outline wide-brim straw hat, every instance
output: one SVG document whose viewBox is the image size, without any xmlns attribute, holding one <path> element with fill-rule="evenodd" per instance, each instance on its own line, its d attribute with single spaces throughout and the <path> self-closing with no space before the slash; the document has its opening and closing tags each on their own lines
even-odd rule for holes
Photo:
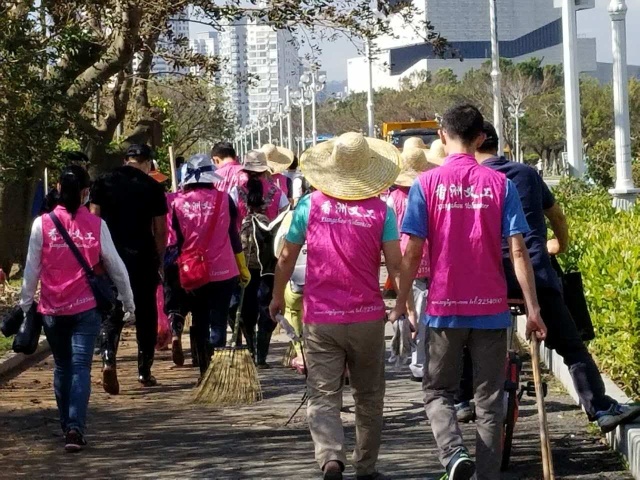
<svg viewBox="0 0 640 480">
<path fill-rule="evenodd" d="M 276 174 L 282 173 L 287 170 L 294 160 L 294 152 L 286 148 L 270 144 L 264 144 L 260 150 L 267 156 L 267 163 L 273 173 Z"/>
<path fill-rule="evenodd" d="M 395 182 L 396 185 L 406 187 L 411 187 L 419 174 L 436 166 L 427 161 L 426 151 L 424 149 L 411 147 L 409 148 L 404 148 L 401 155 L 402 163 L 402 169 L 398 177 Z"/>
<path fill-rule="evenodd" d="M 350 132 L 310 148 L 304 152 L 300 160 L 301 169 L 304 176 L 313 187 L 325 194 L 338 199 L 347 200 L 360 200 L 377 196 L 393 185 L 400 171 L 400 153 L 396 147 L 382 140 L 365 137 L 360 133 Z"/>
<path fill-rule="evenodd" d="M 447 156 L 444 146 L 440 139 L 436 139 L 431 145 L 431 146 L 427 152 L 427 160 L 431 163 L 437 166 L 443 165 L 444 161 Z"/>
<path fill-rule="evenodd" d="M 411 148 L 426 149 L 430 148 L 426 145 L 421 137 L 411 137 L 407 139 L 406 139 L 403 145 L 403 149 Z"/>
<path fill-rule="evenodd" d="M 267 158 L 264 152 L 260 150 L 251 150 L 244 156 L 243 170 L 248 172 L 263 173 L 271 170 L 269 166 L 267 162 Z"/>
<path fill-rule="evenodd" d="M 202 154 L 198 154 L 192 156 L 181 168 L 181 186 L 184 186 L 192 184 L 212 184 L 222 180 L 220 176 L 215 173 L 216 169 L 217 169 L 210 156 Z"/>
</svg>

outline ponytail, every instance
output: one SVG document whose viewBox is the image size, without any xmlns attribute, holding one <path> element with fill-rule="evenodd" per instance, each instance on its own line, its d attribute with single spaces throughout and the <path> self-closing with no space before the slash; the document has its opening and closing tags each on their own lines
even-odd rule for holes
<svg viewBox="0 0 640 480">
<path fill-rule="evenodd" d="M 263 185 L 261 179 L 262 174 L 249 173 L 248 181 L 246 187 L 248 192 L 247 197 L 247 205 L 250 210 L 261 210 L 264 206 L 265 202 L 263 196 L 264 196 Z"/>
<path fill-rule="evenodd" d="M 77 165 L 73 165 L 65 168 L 61 173 L 59 178 L 60 190 L 60 203 L 70 214 L 75 215 L 82 204 L 81 191 L 89 187 L 90 183 L 89 175 L 85 169 Z"/>
</svg>

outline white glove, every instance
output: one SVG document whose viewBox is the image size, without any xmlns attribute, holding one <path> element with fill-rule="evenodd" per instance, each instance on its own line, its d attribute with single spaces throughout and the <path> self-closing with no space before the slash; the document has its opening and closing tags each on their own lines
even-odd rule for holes
<svg viewBox="0 0 640 480">
<path fill-rule="evenodd" d="M 129 327 L 135 325 L 136 317 L 135 318 L 134 308 L 125 308 L 125 314 L 123 320 L 124 324 Z"/>
</svg>

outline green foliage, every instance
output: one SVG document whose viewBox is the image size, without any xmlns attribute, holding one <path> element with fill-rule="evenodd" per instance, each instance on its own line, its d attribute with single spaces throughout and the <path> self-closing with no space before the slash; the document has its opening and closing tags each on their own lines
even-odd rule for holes
<svg viewBox="0 0 640 480">
<path fill-rule="evenodd" d="M 640 394 L 640 280 L 638 274 L 640 270 L 640 207 L 630 212 L 616 212 L 611 205 L 611 198 L 603 188 L 591 186 L 576 180 L 562 182 L 555 192 L 557 199 L 564 209 L 568 219 L 571 243 L 568 253 L 563 255 L 559 259 L 565 271 L 582 271 L 586 296 L 596 332 L 596 337 L 589 346 L 600 366 L 625 388 L 626 393 L 637 398 Z"/>
<path fill-rule="evenodd" d="M 586 163 L 587 169 L 587 176 L 598 185 L 605 188 L 609 188 L 613 185 L 615 172 L 612 171 L 615 165 L 615 144 L 612 138 L 599 141 L 589 150 Z"/>
</svg>

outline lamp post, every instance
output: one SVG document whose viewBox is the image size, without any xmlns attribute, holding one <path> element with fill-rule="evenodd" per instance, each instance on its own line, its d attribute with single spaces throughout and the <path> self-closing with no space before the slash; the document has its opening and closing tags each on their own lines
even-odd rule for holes
<svg viewBox="0 0 640 480">
<path fill-rule="evenodd" d="M 500 60 L 498 34 L 498 30 L 497 9 L 496 0 L 490 0 L 490 18 L 491 34 L 492 56 L 492 68 L 491 72 L 493 96 L 493 112 L 494 126 L 498 134 L 499 146 L 499 153 L 502 155 L 505 146 L 504 139 L 503 116 L 501 89 L 501 79 Z"/>
<path fill-rule="evenodd" d="M 255 148 L 255 144 L 254 135 L 256 128 L 257 128 L 255 124 L 252 123 L 251 126 L 251 149 L 254 150 Z"/>
<path fill-rule="evenodd" d="M 366 53 L 368 68 L 368 79 L 367 102 L 368 126 L 368 137 L 375 138 L 374 113 L 374 100 L 373 77 L 373 60 L 372 56 L 371 39 L 366 39 Z"/>
<path fill-rule="evenodd" d="M 567 153 L 569 163 L 571 167 L 571 174 L 579 178 L 583 177 L 585 169 L 584 164 L 581 125 L 581 112 L 579 90 L 579 78 L 577 62 L 577 28 L 575 0 L 562 0 L 563 51 L 566 119 Z"/>
<path fill-rule="evenodd" d="M 300 83 L 300 87 L 303 92 L 305 91 L 309 92 L 311 98 L 312 116 L 312 145 L 317 145 L 316 100 L 317 93 L 321 92 L 325 87 L 326 79 L 326 75 L 317 75 L 317 67 L 312 67 L 309 73 L 306 73 L 301 76 Z"/>
<path fill-rule="evenodd" d="M 262 129 L 263 127 L 261 118 L 258 118 L 257 123 L 257 131 L 258 143 L 258 147 L 259 149 L 262 145 Z"/>
<path fill-rule="evenodd" d="M 525 114 L 525 110 L 521 108 L 521 103 L 517 103 L 513 106 L 509 107 L 509 112 L 511 116 L 515 120 L 516 136 L 516 161 L 520 163 L 523 161 L 521 153 L 520 144 L 520 128 L 519 124 L 520 120 Z"/>
<path fill-rule="evenodd" d="M 293 150 L 292 126 L 291 101 L 291 96 L 290 87 L 287 85 L 285 88 L 285 105 L 287 121 L 287 147 L 291 150 Z"/>
<path fill-rule="evenodd" d="M 269 144 L 273 144 L 272 133 L 272 126 L 273 128 L 272 115 L 273 115 L 271 110 L 269 110 L 263 118 L 264 123 L 268 129 L 268 138 Z"/>
<path fill-rule="evenodd" d="M 299 91 L 291 94 L 291 99 L 293 106 L 300 107 L 301 115 L 301 133 L 300 137 L 301 143 L 301 149 L 303 152 L 306 148 L 305 127 L 305 105 L 309 105 L 309 101 L 306 97 L 305 90 Z"/>
<path fill-rule="evenodd" d="M 636 201 L 640 190 L 633 185 L 630 140 L 630 124 L 628 98 L 628 84 L 626 30 L 626 22 L 627 6 L 625 0 L 611 0 L 608 11 L 611 18 L 612 32 L 613 64 L 613 85 L 615 124 L 616 170 L 616 180 L 615 187 L 609 191 L 613 196 L 613 206 L 618 209 L 625 210 L 632 208 Z"/>
<path fill-rule="evenodd" d="M 279 125 L 279 144 L 280 146 L 284 146 L 284 131 L 283 120 L 285 115 L 283 109 L 282 101 L 280 100 L 277 105 L 277 112 L 274 114 L 278 121 Z"/>
</svg>

